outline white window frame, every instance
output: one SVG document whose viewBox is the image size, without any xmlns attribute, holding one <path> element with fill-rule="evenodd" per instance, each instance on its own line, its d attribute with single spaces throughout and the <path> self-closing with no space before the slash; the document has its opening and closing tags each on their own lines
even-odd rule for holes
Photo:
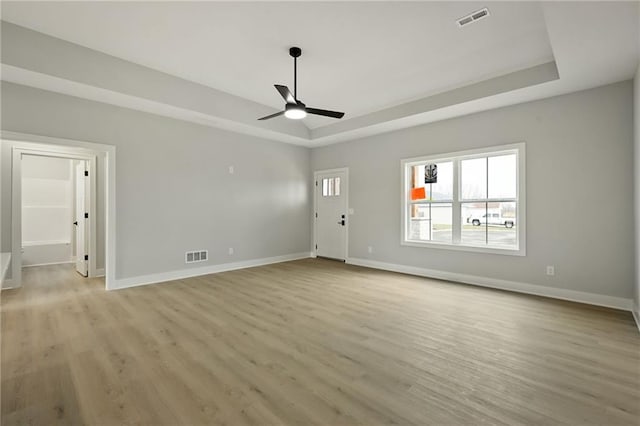
<svg viewBox="0 0 640 426">
<path fill-rule="evenodd" d="M 525 180 L 526 172 L 525 167 L 526 161 L 525 142 L 497 146 L 405 159 L 401 160 L 401 245 L 406 246 L 463 251 L 518 256 L 526 256 L 526 187 Z M 512 248 L 504 247 L 493 247 L 482 245 L 462 245 L 457 237 L 459 237 L 462 224 L 461 215 L 461 204 L 475 200 L 460 200 L 461 173 L 459 165 L 462 160 L 505 154 L 515 154 L 517 159 L 516 208 L 517 240 L 517 247 Z M 453 161 L 453 178 L 452 225 L 453 239 L 452 243 L 408 240 L 407 236 L 408 232 L 410 199 L 411 171 L 412 166 L 435 161 L 442 162 Z M 492 199 L 483 199 L 482 202 L 491 202 Z"/>
</svg>

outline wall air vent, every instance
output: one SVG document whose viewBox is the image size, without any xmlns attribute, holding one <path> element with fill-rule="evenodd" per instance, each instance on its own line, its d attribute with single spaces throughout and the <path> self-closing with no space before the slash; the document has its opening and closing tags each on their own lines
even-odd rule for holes
<svg viewBox="0 0 640 426">
<path fill-rule="evenodd" d="M 207 261 L 208 259 L 208 250 L 197 250 L 199 251 L 194 251 L 186 252 L 185 255 L 185 263 L 191 263 Z"/>
<path fill-rule="evenodd" d="M 489 16 L 489 12 L 488 8 L 483 8 L 457 20 L 458 27 L 462 27 L 472 23 Z"/>
</svg>

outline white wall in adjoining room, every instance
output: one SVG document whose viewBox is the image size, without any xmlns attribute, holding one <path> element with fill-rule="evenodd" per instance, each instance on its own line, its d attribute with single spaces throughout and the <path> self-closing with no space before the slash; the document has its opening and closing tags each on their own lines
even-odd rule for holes
<svg viewBox="0 0 640 426">
<path fill-rule="evenodd" d="M 23 255 L 22 262 L 23 266 L 72 262 L 73 216 L 73 189 L 74 177 L 71 169 L 73 161 L 68 159 L 42 156 L 24 155 L 22 161 L 22 239 Z"/>
<path fill-rule="evenodd" d="M 148 275 L 190 270 L 195 268 L 309 254 L 310 242 L 310 154 L 309 149 L 167 118 L 9 83 L 2 82 L 2 128 L 7 131 L 69 139 L 115 146 L 116 188 L 116 279 L 125 280 Z M 3 143 L 2 216 L 2 252 L 10 243 L 10 182 L 5 182 L 11 147 Z M 185 251 L 209 249 L 209 261 L 185 265 Z M 228 248 L 234 248 L 234 255 L 229 255 Z"/>
<path fill-rule="evenodd" d="M 348 167 L 350 179 L 349 198 L 354 213 L 350 218 L 348 257 L 385 263 L 532 285 L 541 289 L 560 289 L 624 299 L 629 302 L 633 296 L 634 267 L 633 206 L 633 82 L 627 81 L 576 93 L 489 111 L 312 150 L 312 170 Z M 401 159 L 507 144 L 526 143 L 526 243 L 526 256 L 522 257 L 404 246 L 400 245 L 401 221 Z M 555 265 L 555 276 L 546 276 L 546 265 Z M 373 253 L 368 253 L 367 246 L 373 246 Z"/>
</svg>

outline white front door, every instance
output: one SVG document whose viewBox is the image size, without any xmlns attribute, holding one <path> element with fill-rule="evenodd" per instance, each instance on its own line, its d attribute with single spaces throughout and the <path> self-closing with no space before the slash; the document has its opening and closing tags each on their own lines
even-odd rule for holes
<svg viewBox="0 0 640 426">
<path fill-rule="evenodd" d="M 347 193 L 348 187 L 346 171 L 329 171 L 316 173 L 316 192 L 315 196 L 316 204 L 316 256 L 342 260 L 346 260 L 347 228 Z"/>
<path fill-rule="evenodd" d="M 87 178 L 85 175 L 86 165 L 86 161 L 81 161 L 76 165 L 75 172 L 75 219 L 74 223 L 75 227 L 76 255 L 76 270 L 82 275 L 86 277 L 88 274 L 88 261 L 86 257 L 88 252 L 87 247 L 88 247 L 87 240 L 88 219 L 85 217 L 88 211 L 87 206 L 88 196 L 87 191 L 89 187 L 87 183 Z"/>
</svg>

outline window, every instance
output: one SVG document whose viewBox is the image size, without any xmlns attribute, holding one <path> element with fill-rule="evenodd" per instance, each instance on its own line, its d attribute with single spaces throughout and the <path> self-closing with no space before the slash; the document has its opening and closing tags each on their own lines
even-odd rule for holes
<svg viewBox="0 0 640 426">
<path fill-rule="evenodd" d="M 406 245 L 519 255 L 525 255 L 524 214 L 524 143 L 512 145 L 426 157 L 402 160 L 403 182 L 403 215 L 402 244 Z"/>
<path fill-rule="evenodd" d="M 340 196 L 340 177 L 336 177 L 334 178 L 326 178 L 322 179 L 322 196 Z"/>
</svg>

